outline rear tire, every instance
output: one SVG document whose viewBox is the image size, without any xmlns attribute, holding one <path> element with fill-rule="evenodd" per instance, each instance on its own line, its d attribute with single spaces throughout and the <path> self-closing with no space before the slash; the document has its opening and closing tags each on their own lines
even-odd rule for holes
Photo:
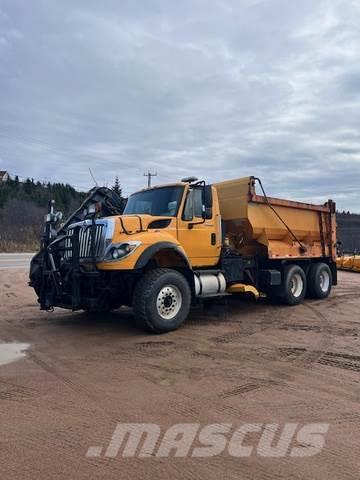
<svg viewBox="0 0 360 480">
<path fill-rule="evenodd" d="M 289 305 L 297 305 L 301 303 L 304 299 L 306 292 L 307 287 L 307 283 L 306 276 L 304 270 L 300 266 L 296 265 L 289 265 L 284 269 L 283 278 L 283 292 L 279 298 L 282 303 Z"/>
<path fill-rule="evenodd" d="M 330 269 L 328 265 L 324 263 L 318 263 L 312 265 L 308 274 L 308 296 L 312 298 L 321 299 L 326 298 L 330 295 L 332 287 L 332 274 Z"/>
<path fill-rule="evenodd" d="M 191 291 L 188 282 L 184 276 L 175 270 L 162 268 L 149 271 L 140 279 L 136 286 L 133 297 L 133 308 L 137 324 L 142 328 L 153 333 L 163 333 L 175 330 L 183 324 L 187 317 L 190 309 L 191 297 Z"/>
</svg>

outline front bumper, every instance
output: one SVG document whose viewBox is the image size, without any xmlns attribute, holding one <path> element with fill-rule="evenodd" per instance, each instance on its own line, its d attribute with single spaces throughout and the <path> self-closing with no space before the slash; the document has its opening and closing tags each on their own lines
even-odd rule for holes
<svg viewBox="0 0 360 480">
<path fill-rule="evenodd" d="M 56 251 L 47 249 L 41 252 L 32 259 L 30 271 L 30 284 L 36 291 L 41 310 L 50 310 L 56 307 L 66 308 L 74 311 L 79 310 L 106 311 L 124 304 L 128 305 L 132 304 L 132 287 L 138 274 L 135 270 L 128 271 L 124 270 L 118 271 L 101 271 L 96 267 L 96 263 L 91 260 L 80 259 L 78 255 L 73 255 L 71 261 L 60 262 Z"/>
</svg>

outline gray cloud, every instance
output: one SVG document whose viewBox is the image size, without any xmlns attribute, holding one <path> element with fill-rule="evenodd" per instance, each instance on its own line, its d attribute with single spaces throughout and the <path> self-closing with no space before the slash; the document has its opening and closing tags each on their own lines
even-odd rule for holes
<svg viewBox="0 0 360 480">
<path fill-rule="evenodd" d="M 358 188 L 360 181 L 360 78 L 358 63 L 360 53 L 359 2 L 355 0 L 285 2 L 281 0 L 234 0 L 134 1 L 56 0 L 0 0 L 0 166 L 23 176 L 58 179 L 86 189 L 92 186 L 88 166 L 100 181 L 111 184 L 118 173 L 126 193 L 145 185 L 143 172 L 148 169 L 157 170 L 159 183 L 175 180 L 191 173 L 210 181 L 254 174 L 263 178 L 269 194 L 322 202 L 332 196 L 342 208 L 360 211 Z"/>
</svg>

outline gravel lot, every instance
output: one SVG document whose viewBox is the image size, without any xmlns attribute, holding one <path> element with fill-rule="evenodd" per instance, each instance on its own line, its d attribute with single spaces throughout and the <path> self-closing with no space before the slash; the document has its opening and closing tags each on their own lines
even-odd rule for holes
<svg viewBox="0 0 360 480">
<path fill-rule="evenodd" d="M 71 313 L 59 310 L 53 313 L 39 312 L 32 289 L 26 287 L 27 273 L 24 269 L 0 271 L 0 343 L 7 344 L 16 342 L 29 345 L 24 356 L 11 363 L 0 353 L 0 411 L 1 433 L 0 453 L 1 479 L 120 479 L 171 478 L 216 480 L 220 478 L 249 479 L 312 479 L 326 480 L 358 479 L 360 468 L 359 446 L 360 442 L 360 274 L 340 272 L 339 285 L 327 301 L 307 301 L 301 306 L 290 308 L 271 304 L 264 300 L 257 302 L 233 299 L 204 309 L 195 309 L 186 325 L 178 331 L 160 336 L 144 334 L 133 326 L 131 310 L 123 309 L 102 317 L 90 318 L 82 313 Z M 210 458 L 124 458 L 120 454 L 115 458 L 87 458 L 86 454 L 90 446 L 107 446 L 118 422 L 149 422 L 157 424 L 164 430 L 176 423 L 229 423 L 237 426 L 245 423 L 284 424 L 288 422 L 301 424 L 324 422 L 330 424 L 324 449 L 317 455 L 306 458 L 263 458 L 254 451 L 250 458 L 234 458 L 226 452 Z"/>
</svg>

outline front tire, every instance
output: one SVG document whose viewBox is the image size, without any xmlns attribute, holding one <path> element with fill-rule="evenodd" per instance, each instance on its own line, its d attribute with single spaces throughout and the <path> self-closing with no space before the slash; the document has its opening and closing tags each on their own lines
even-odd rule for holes
<svg viewBox="0 0 360 480">
<path fill-rule="evenodd" d="M 164 268 L 161 268 L 148 271 L 139 281 L 136 286 L 133 297 L 133 308 L 137 324 L 142 328 L 153 333 L 163 333 L 175 330 L 183 324 L 189 313 L 191 300 L 191 291 L 188 283 L 185 277 L 177 271 Z"/>
<path fill-rule="evenodd" d="M 328 265 L 324 263 L 318 263 L 313 265 L 312 265 L 308 275 L 308 293 L 309 297 L 319 299 L 327 298 L 330 294 L 332 286 L 332 274 L 330 269 Z"/>
<path fill-rule="evenodd" d="M 297 305 L 301 303 L 304 299 L 306 293 L 307 285 L 307 281 L 306 276 L 304 270 L 300 266 L 296 265 L 289 265 L 284 269 L 283 282 L 283 292 L 280 298 L 281 302 L 288 305 Z"/>
</svg>

